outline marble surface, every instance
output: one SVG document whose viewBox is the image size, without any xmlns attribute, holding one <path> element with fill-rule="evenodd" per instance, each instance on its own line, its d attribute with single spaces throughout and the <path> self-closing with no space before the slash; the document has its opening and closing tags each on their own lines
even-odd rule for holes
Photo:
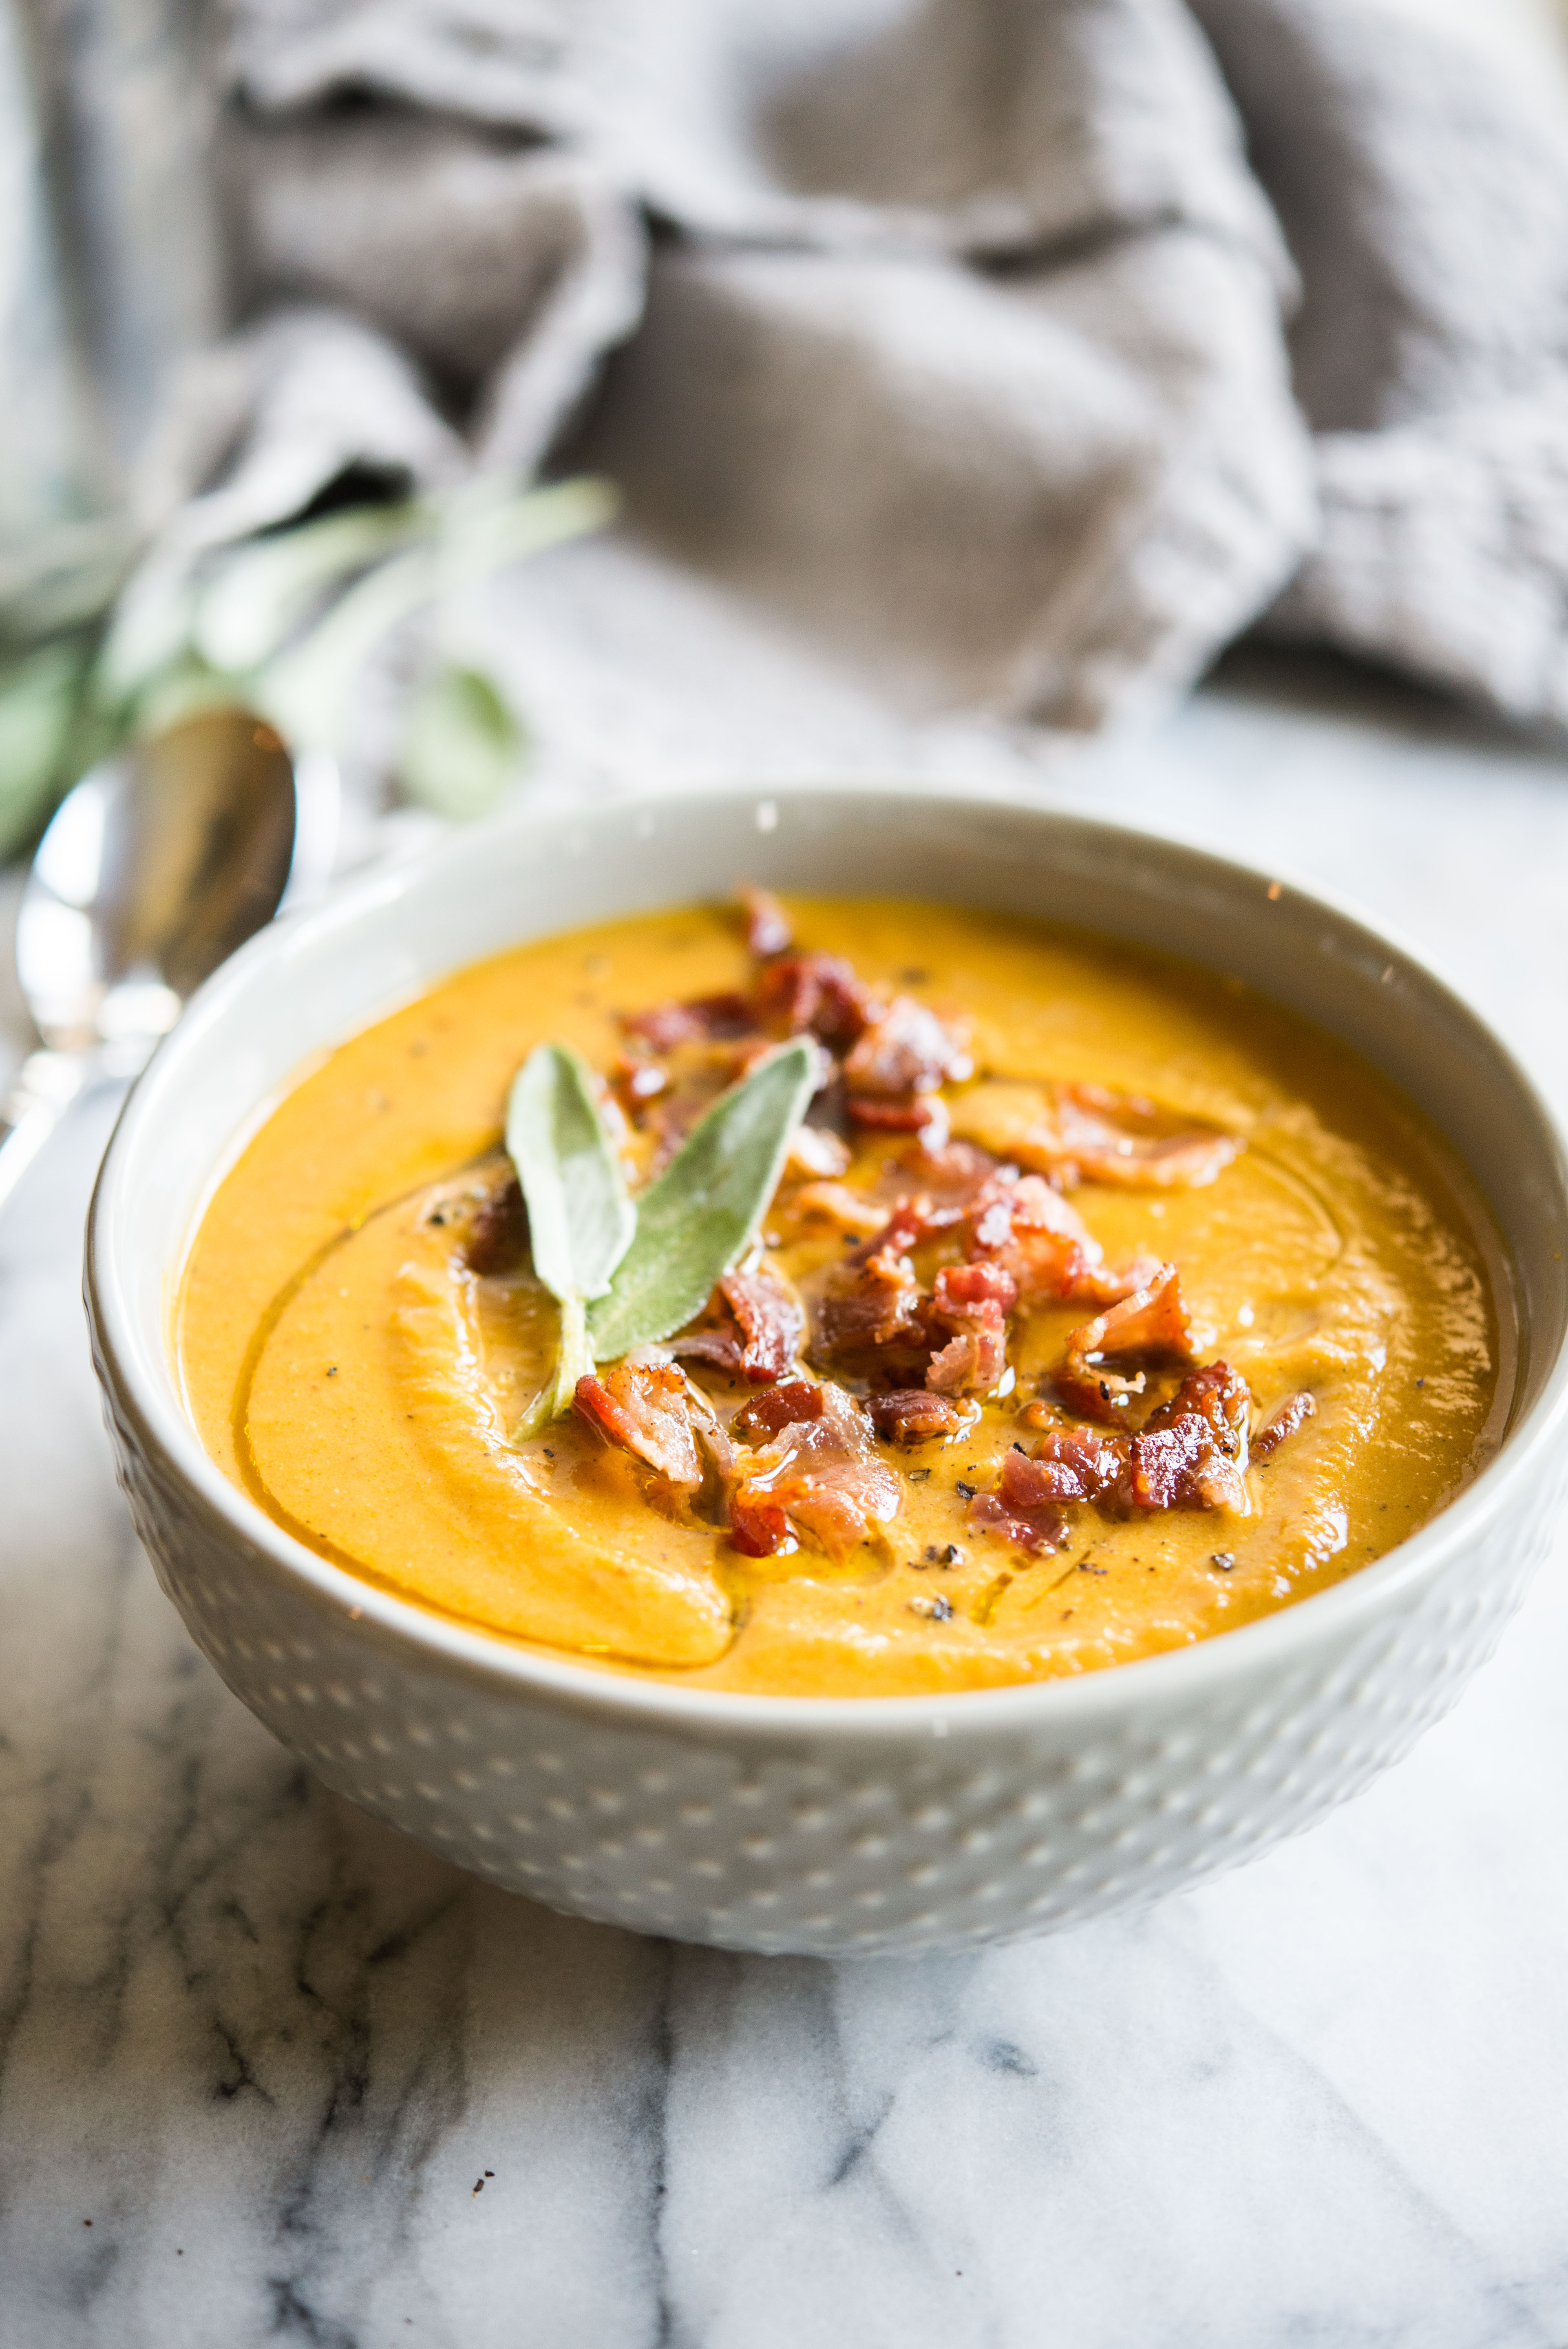
<svg viewBox="0 0 1568 2349">
<path fill-rule="evenodd" d="M 1199 1893 L 1133 1920 L 966 1961 L 849 1964 L 734 1960 L 563 1920 L 466 1879 L 325 1793 L 240 1709 L 190 1646 L 135 1546 L 113 1485 L 77 1306 L 80 1221 L 112 1102 L 84 1106 L 0 1223 L 0 2349 L 247 2349 L 265 2342 L 465 2349 L 1561 2349 L 1568 2335 L 1568 1548 L 1561 1547 L 1494 1662 L 1407 1764 L 1311 1836 Z M 1040 767 L 1041 791 L 1176 828 L 1357 898 L 1442 964 L 1503 1028 L 1568 1108 L 1568 761 L 1342 672 L 1243 657 L 1143 741 Z M 909 719 L 645 557 L 612 544 L 566 551 L 519 584 L 500 617 L 538 712 L 544 790 L 591 794 L 688 771 L 1017 773 L 1028 748 L 978 725 Z"/>
</svg>

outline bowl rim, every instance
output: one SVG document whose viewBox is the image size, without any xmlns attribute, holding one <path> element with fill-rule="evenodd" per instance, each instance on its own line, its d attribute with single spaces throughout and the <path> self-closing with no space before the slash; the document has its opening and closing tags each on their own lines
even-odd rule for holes
<svg viewBox="0 0 1568 2349">
<path fill-rule="evenodd" d="M 139 1319 L 113 1253 L 112 1214 L 137 1143 L 179 1077 L 183 1051 L 210 1031 L 280 952 L 295 958 L 459 864 L 480 839 L 511 840 L 720 798 L 758 808 L 778 800 L 852 802 L 901 797 L 970 813 L 986 807 L 1094 833 L 1109 850 L 1117 843 L 1172 848 L 1228 886 L 1284 881 L 1303 908 L 1326 915 L 1416 982 L 1479 1041 L 1536 1121 L 1549 1147 L 1560 1205 L 1568 1216 L 1568 1139 L 1533 1080 L 1490 1022 L 1406 940 L 1337 895 L 1222 854 L 1176 827 L 1112 823 L 1019 784 L 955 785 L 950 779 L 893 774 L 709 780 L 626 793 L 591 810 L 523 805 L 458 833 L 416 858 L 355 877 L 324 902 L 273 923 L 205 982 L 126 1097 L 99 1169 L 88 1215 L 83 1287 L 106 1380 L 150 1454 L 222 1529 L 247 1563 L 296 1585 L 373 1646 L 422 1655 L 496 1694 L 527 1695 L 561 1710 L 705 1739 L 747 1735 L 753 1744 L 991 1734 L 1183 1704 L 1344 1639 L 1364 1617 L 1382 1614 L 1479 1537 L 1535 1474 L 1568 1414 L 1568 1334 L 1560 1344 L 1536 1399 L 1470 1483 L 1425 1526 L 1345 1580 L 1199 1641 L 1081 1673 L 984 1688 L 858 1697 L 785 1695 L 712 1689 L 592 1664 L 444 1616 L 333 1563 L 288 1534 L 222 1472 L 174 1397 L 142 1388 L 134 1336 Z M 390 1001 L 322 1050 L 387 1015 Z M 211 1189 L 205 1189 L 184 1237 L 187 1247 Z"/>
</svg>

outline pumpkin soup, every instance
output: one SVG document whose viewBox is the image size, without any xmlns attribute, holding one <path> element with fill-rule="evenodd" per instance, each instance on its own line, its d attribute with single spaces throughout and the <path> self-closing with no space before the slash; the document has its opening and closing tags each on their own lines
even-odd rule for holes
<svg viewBox="0 0 1568 2349">
<path fill-rule="evenodd" d="M 1207 1638 L 1363 1568 L 1439 1510 L 1494 1449 L 1508 1401 L 1486 1214 L 1453 1155 L 1400 1094 L 1343 1048 L 1237 983 L 1124 947 L 981 912 L 878 900 L 778 900 L 752 890 L 742 905 L 647 915 L 534 944 L 467 969 L 342 1046 L 300 1079 L 242 1150 L 200 1220 L 178 1299 L 176 1346 L 190 1411 L 212 1456 L 283 1527 L 356 1574 L 493 1633 L 622 1670 L 724 1689 L 827 1696 L 957 1690 L 1079 1672 Z"/>
</svg>

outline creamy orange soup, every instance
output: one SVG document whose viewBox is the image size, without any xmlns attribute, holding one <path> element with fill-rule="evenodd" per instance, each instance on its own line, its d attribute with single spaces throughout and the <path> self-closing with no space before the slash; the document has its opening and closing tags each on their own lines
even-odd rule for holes
<svg viewBox="0 0 1568 2349">
<path fill-rule="evenodd" d="M 624 1671 L 732 1690 L 834 1696 L 955 1690 L 1082 1672 L 1207 1638 L 1351 1575 L 1433 1516 L 1490 1454 L 1506 1406 L 1486 1215 L 1453 1155 L 1403 1097 L 1347 1051 L 1238 984 L 1127 949 L 985 913 L 875 900 L 790 900 L 793 940 L 754 954 L 733 908 L 697 906 L 576 931 L 475 965 L 352 1040 L 302 1075 L 244 1148 L 201 1216 L 179 1295 L 175 1344 L 190 1412 L 212 1457 L 281 1526 L 362 1578 L 500 1636 Z M 517 1434 L 553 1362 L 558 1308 L 536 1278 L 501 1130 L 508 1087 L 533 1045 L 571 1044 L 605 1079 L 604 1114 L 634 1196 L 702 1110 L 781 1035 L 815 1022 L 825 1079 L 748 1256 L 691 1330 L 625 1363 L 601 1362 L 564 1416 Z M 845 959 L 858 993 L 820 984 L 823 955 Z M 747 1332 L 758 1297 L 778 1318 L 756 1345 Z"/>
</svg>

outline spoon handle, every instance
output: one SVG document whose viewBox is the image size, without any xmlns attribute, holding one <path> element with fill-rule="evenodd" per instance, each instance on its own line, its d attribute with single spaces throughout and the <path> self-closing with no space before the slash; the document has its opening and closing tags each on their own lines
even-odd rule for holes
<svg viewBox="0 0 1568 2349">
<path fill-rule="evenodd" d="M 30 1054 L 17 1071 L 8 1094 L 0 1104 L 0 1209 L 5 1205 L 62 1116 L 83 1088 L 88 1073 L 87 1056 L 42 1050 Z"/>
</svg>

